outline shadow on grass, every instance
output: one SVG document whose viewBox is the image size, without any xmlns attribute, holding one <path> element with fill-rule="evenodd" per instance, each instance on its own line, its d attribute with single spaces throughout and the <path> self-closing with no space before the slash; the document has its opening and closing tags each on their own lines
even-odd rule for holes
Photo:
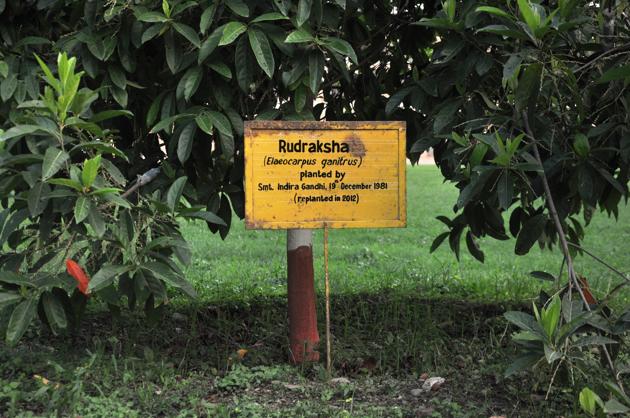
<svg viewBox="0 0 630 418">
<path fill-rule="evenodd" d="M 475 411 L 472 416 L 499 413 L 540 416 L 539 412 L 551 405 L 532 400 L 529 391 L 531 380 L 505 380 L 502 376 L 513 353 L 509 330 L 501 314 L 520 305 L 492 305 L 449 300 L 426 300 L 414 296 L 394 294 L 335 296 L 332 303 L 332 322 L 334 375 L 350 378 L 349 386 L 330 388 L 322 365 L 287 367 L 287 339 L 286 297 L 270 297 L 211 305 L 185 305 L 169 308 L 158 323 L 148 325 L 140 314 L 127 314 L 114 321 L 105 312 L 93 312 L 87 315 L 80 333 L 68 338 L 53 337 L 45 330 L 31 333 L 17 348 L 0 347 L 0 386 L 14 385 L 14 391 L 0 390 L 0 410 L 66 414 L 70 411 L 88 416 L 99 416 L 100 407 L 112 417 L 119 411 L 121 416 L 148 415 L 175 415 L 189 410 L 192 416 L 229 414 L 253 403 L 266 415 L 277 412 L 282 416 L 311 416 L 302 412 L 314 398 L 324 416 L 348 409 L 347 398 L 368 416 L 391 416 L 387 411 L 399 411 L 403 416 L 445 411 L 445 416 L 461 416 L 462 411 Z M 446 377 L 447 383 L 438 391 L 419 396 L 409 394 L 421 385 L 418 378 L 424 374 Z M 567 396 L 553 400 L 552 411 L 557 407 L 566 408 Z M 44 384 L 36 375 L 45 377 L 50 383 Z M 320 330 L 324 330 L 323 318 L 319 318 Z"/>
</svg>

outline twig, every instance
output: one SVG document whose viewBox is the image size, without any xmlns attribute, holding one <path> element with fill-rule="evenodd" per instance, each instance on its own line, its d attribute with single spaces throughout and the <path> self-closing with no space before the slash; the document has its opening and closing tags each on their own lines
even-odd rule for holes
<svg viewBox="0 0 630 418">
<path fill-rule="evenodd" d="M 120 196 L 123 198 L 126 198 L 139 188 L 142 186 L 147 184 L 154 180 L 160 172 L 160 167 L 156 167 L 149 170 L 142 175 L 138 176 L 137 180 L 133 186 L 132 186 Z"/>
<path fill-rule="evenodd" d="M 626 281 L 630 283 L 630 277 L 629 277 L 625 274 L 619 270 L 609 264 L 591 252 L 576 244 L 572 243 L 569 242 L 569 245 L 579 250 L 584 252 L 603 265 L 618 275 Z"/>
<path fill-rule="evenodd" d="M 557 212 L 546 174 L 543 169 L 541 175 L 546 197 L 546 202 L 555 225 L 566 261 L 569 278 L 569 296 L 571 293 L 571 283 L 575 284 L 575 286 L 588 312 L 592 311 L 585 297 L 580 284 L 577 279 L 573 264 L 573 261 L 569 251 L 569 247 L 563 227 Z M 532 145 L 537 162 L 541 167 L 543 166 L 535 137 L 529 123 L 527 112 L 523 111 L 522 116 L 526 132 L 529 137 L 532 141 Z M 621 391 L 625 393 L 622 383 L 618 376 L 613 362 L 609 352 L 605 344 L 602 344 L 601 347 L 607 362 L 610 370 L 614 377 Z"/>
<path fill-rule="evenodd" d="M 545 396 L 545 400 L 548 400 L 550 393 L 552 389 L 553 383 L 555 380 L 558 371 L 564 360 L 562 358 L 558 363 L 553 373 Z M 566 349 L 566 345 L 567 345 L 565 340 L 565 351 Z"/>
<path fill-rule="evenodd" d="M 626 43 L 619 46 L 608 50 L 596 56 L 580 67 L 573 71 L 576 73 L 581 72 L 581 71 L 594 64 L 599 60 L 604 58 L 611 54 L 615 54 L 619 52 L 627 50 L 630 46 Z"/>
<path fill-rule="evenodd" d="M 621 283 L 617 284 L 605 297 L 600 303 L 604 305 L 621 289 L 626 285 L 630 284 L 630 278 L 625 274 L 607 263 L 606 262 L 589 251 L 573 243 L 569 243 L 569 245 L 578 249 L 584 252 L 624 279 Z"/>
</svg>

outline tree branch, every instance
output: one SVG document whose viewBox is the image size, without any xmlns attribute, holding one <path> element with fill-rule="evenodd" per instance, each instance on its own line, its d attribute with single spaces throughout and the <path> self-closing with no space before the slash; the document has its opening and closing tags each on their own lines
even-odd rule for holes
<svg viewBox="0 0 630 418">
<path fill-rule="evenodd" d="M 567 265 L 569 280 L 569 295 L 571 295 L 571 288 L 574 284 L 588 312 L 592 311 L 585 297 L 580 284 L 577 278 L 565 233 L 555 205 L 544 169 L 541 174 L 546 199 L 545 199 L 558 234 L 561 246 Z M 529 123 L 527 112 L 523 111 L 522 116 L 527 135 L 531 139 L 535 157 L 539 165 L 543 166 L 538 147 L 537 142 Z M 622 383 L 617 374 L 616 369 L 606 345 L 602 343 L 601 348 L 611 372 L 621 391 L 625 393 Z"/>
</svg>

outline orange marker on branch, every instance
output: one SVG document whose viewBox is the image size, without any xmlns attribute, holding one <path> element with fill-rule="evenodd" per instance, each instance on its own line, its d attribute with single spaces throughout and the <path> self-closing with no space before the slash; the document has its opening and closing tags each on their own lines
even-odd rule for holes
<svg viewBox="0 0 630 418">
<path fill-rule="evenodd" d="M 82 293 L 87 296 L 89 293 L 88 287 L 89 285 L 89 278 L 80 265 L 71 259 L 66 259 L 66 266 L 68 274 L 74 278 L 77 282 L 77 289 Z"/>
</svg>

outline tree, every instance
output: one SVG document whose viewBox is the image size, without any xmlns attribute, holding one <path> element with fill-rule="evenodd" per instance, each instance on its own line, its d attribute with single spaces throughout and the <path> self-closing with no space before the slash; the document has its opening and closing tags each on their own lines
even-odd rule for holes
<svg viewBox="0 0 630 418">
<path fill-rule="evenodd" d="M 580 247 L 585 228 L 598 208 L 615 217 L 622 197 L 627 201 L 630 161 L 629 111 L 627 82 L 630 78 L 627 2 L 605 1 L 597 4 L 567 0 L 547 3 L 530 1 L 477 3 L 446 0 L 437 15 L 419 20 L 418 25 L 435 28 L 438 34 L 428 64 L 415 73 L 410 71 L 404 87 L 392 96 L 390 109 L 400 105 L 425 112 L 432 124 L 424 124 L 420 139 L 410 150 L 412 157 L 430 147 L 434 147 L 436 161 L 446 179 L 455 182 L 460 191 L 453 218 L 438 217 L 450 230 L 436 237 L 432 251 L 448 239 L 451 248 L 459 259 L 461 237 L 466 231 L 466 244 L 471 254 L 482 262 L 484 255 L 476 239 L 487 235 L 497 239 L 508 239 L 503 214 L 510 209 L 509 230 L 516 239 L 515 254 L 526 254 L 535 243 L 550 247 L 558 241 L 566 266 L 569 295 L 575 290 L 581 299 L 579 309 L 585 311 L 580 320 L 592 326 L 598 320 L 604 335 L 620 338 L 628 329 L 624 319 L 625 312 L 615 316 L 594 314 L 587 296 L 588 286 L 578 275 L 572 257 L 579 252 L 591 253 Z M 533 338 L 521 337 L 526 349 L 520 368 L 536 363 L 541 357 L 532 354 L 535 333 L 547 325 L 547 334 L 540 333 L 545 358 L 550 365 L 568 353 L 566 338 L 579 331 L 588 334 L 593 330 L 572 325 L 578 320 L 577 310 L 571 315 L 570 295 L 561 305 L 558 297 L 531 320 L 523 321 L 523 315 L 507 316 Z M 622 394 L 623 390 L 606 338 L 597 339 L 604 363 L 611 369 Z M 562 277 L 538 272 L 537 277 L 560 281 Z M 610 269 L 623 278 L 616 291 L 630 282 L 625 275 Z M 561 306 L 566 327 L 558 332 L 560 317 Z"/>
<path fill-rule="evenodd" d="M 545 200 L 553 198 L 560 221 L 570 243 L 578 245 L 584 233 L 581 223 L 588 223 L 597 207 L 616 217 L 620 198 L 626 197 L 630 156 L 625 80 L 630 74 L 628 67 L 628 45 L 624 40 L 628 29 L 622 22 L 622 10 L 603 2 L 601 6 L 561 0 L 550 7 L 522 0 L 516 4 L 497 2 L 495 7 L 473 2 L 449 2 L 435 17 L 422 19 L 418 25 L 436 28 L 440 40 L 434 45 L 429 64 L 416 73 L 410 71 L 404 87 L 391 98 L 406 108 L 422 109 L 432 122 L 426 124 L 410 151 L 412 158 L 430 147 L 434 148 L 436 161 L 445 178 L 456 183 L 460 194 L 454 209 L 458 214 L 452 219 L 440 217 L 450 230 L 436 239 L 434 248 L 447 238 L 452 249 L 459 256 L 459 239 L 466 230 L 466 243 L 472 255 L 483 261 L 483 254 L 475 242 L 478 237 L 488 235 L 498 239 L 508 239 L 501 213 L 513 208 L 508 229 L 516 238 L 515 254 L 525 254 L 537 242 L 550 247 L 558 237 L 551 214 L 545 212 Z M 545 197 L 544 176 L 548 181 L 550 195 Z M 597 18 L 602 13 L 611 20 L 603 23 Z"/>
<path fill-rule="evenodd" d="M 433 7 L 400 2 L 288 0 L 264 1 L 30 0 L 0 2 L 0 130 L 0 192 L 2 241 L 0 307 L 9 306 L 15 319 L 8 341 L 15 343 L 39 308 L 39 317 L 55 331 L 63 331 L 62 311 L 66 318 L 79 318 L 85 299 L 64 268 L 64 258 L 77 263 L 76 277 L 91 276 L 90 293 L 118 310 L 124 296 L 131 307 L 140 305 L 151 315 L 168 301 L 164 285 L 173 285 L 193 294 L 176 260 L 186 263 L 190 254 L 178 231 L 177 216 L 205 219 L 210 230 L 226 237 L 233 213 L 243 217 L 243 119 L 371 120 L 386 119 L 387 96 L 401 88 L 398 73 L 406 70 L 409 56 L 426 61 L 426 54 L 418 45 L 428 46 L 433 40 L 433 30 L 409 25 L 432 11 Z M 414 110 L 400 110 L 411 119 L 416 117 Z M 410 137 L 415 137 L 416 125 L 409 127 Z M 317 96 L 324 102 L 311 106 Z"/>
</svg>

